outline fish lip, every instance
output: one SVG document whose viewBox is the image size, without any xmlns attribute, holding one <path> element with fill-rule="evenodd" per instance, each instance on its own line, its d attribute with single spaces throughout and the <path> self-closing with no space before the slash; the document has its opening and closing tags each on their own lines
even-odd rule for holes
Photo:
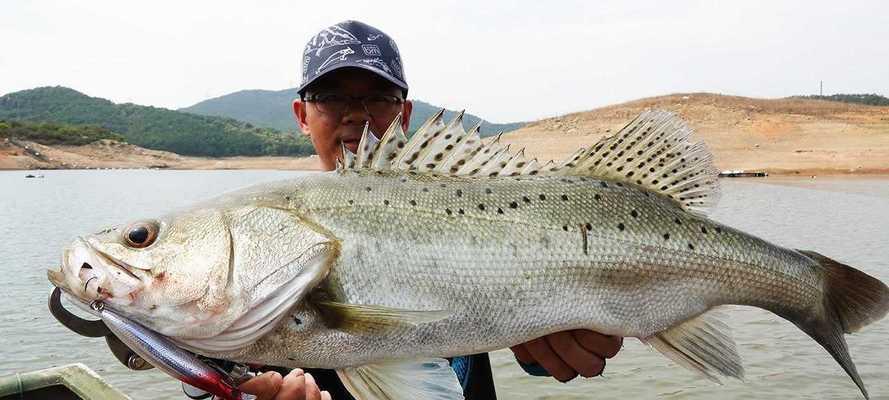
<svg viewBox="0 0 889 400">
<path fill-rule="evenodd" d="M 104 252 L 93 246 L 86 240 L 82 238 L 78 238 L 87 248 L 106 261 L 108 266 L 120 269 L 129 276 L 143 283 L 143 279 L 136 275 L 130 270 L 141 270 L 144 268 L 137 268 Z"/>
</svg>

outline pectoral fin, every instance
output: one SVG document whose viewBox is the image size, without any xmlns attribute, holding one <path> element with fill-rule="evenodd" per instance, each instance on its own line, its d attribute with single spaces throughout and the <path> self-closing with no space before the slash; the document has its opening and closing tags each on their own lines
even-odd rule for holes
<svg viewBox="0 0 889 400">
<path fill-rule="evenodd" d="M 740 357 L 737 352 L 735 343 L 729 332 L 728 326 L 719 319 L 719 312 L 709 311 L 643 340 L 670 359 L 685 367 L 698 372 L 715 382 L 720 383 L 719 376 L 726 376 L 743 380 L 744 372 Z"/>
<path fill-rule="evenodd" d="M 394 361 L 337 370 L 338 375 L 344 385 L 356 399 L 367 400 L 410 400 L 419 399 L 442 400 L 463 399 L 463 392 L 454 371 L 445 359 L 423 359 L 419 360 Z"/>
<path fill-rule="evenodd" d="M 321 312 L 326 324 L 331 328 L 349 331 L 369 331 L 382 330 L 400 327 L 414 327 L 421 324 L 441 320 L 449 316 L 450 312 L 437 310 L 427 311 L 404 310 L 373 305 L 361 305 L 319 300 L 316 304 Z"/>
</svg>

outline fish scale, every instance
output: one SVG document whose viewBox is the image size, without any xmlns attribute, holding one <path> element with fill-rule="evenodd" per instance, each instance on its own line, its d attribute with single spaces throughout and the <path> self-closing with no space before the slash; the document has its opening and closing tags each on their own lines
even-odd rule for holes
<svg viewBox="0 0 889 400">
<path fill-rule="evenodd" d="M 690 129 L 672 114 L 649 110 L 608 138 L 559 162 L 538 163 L 494 140 L 482 143 L 476 130 L 463 132 L 459 117 L 446 125 L 438 112 L 407 142 L 398 118 L 377 143 L 366 128 L 356 156 L 345 152 L 337 171 L 249 188 L 157 220 L 135 223 L 158 231 L 156 242 L 134 250 L 121 244 L 129 228 L 105 230 L 76 243 L 66 256 L 61 271 L 48 271 L 51 282 L 84 300 L 101 293 L 106 305 L 190 350 L 210 357 L 273 365 L 335 369 L 354 397 L 362 399 L 459 398 L 462 391 L 443 358 L 504 348 L 568 329 L 587 329 L 606 334 L 639 338 L 672 360 L 717 382 L 722 377 L 743 378 L 743 369 L 734 341 L 716 309 L 725 303 L 761 307 L 791 321 L 829 352 L 867 398 L 867 393 L 851 359 L 843 336 L 885 316 L 889 308 L 889 289 L 881 281 L 815 252 L 784 248 L 711 220 L 703 213 L 717 201 L 719 190 L 711 155 L 702 144 L 689 142 Z M 121 281 L 121 268 L 133 276 Z"/>
</svg>

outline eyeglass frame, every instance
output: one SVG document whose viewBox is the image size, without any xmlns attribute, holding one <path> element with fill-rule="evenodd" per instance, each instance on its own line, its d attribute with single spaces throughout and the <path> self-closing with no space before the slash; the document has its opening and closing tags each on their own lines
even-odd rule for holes
<svg viewBox="0 0 889 400">
<path fill-rule="evenodd" d="M 369 97 L 379 97 L 393 99 L 395 100 L 391 103 L 394 112 L 394 107 L 405 103 L 406 99 L 400 97 L 395 95 L 379 94 L 375 94 L 363 96 L 353 96 L 331 92 L 322 92 L 320 93 L 307 93 L 301 97 L 303 101 L 316 104 L 315 107 L 317 111 L 325 115 L 340 116 L 349 110 L 350 106 L 357 101 L 361 105 L 363 110 L 369 115 L 376 117 L 378 117 L 370 112 L 365 102 Z M 343 110 L 336 114 L 325 112 L 318 108 L 318 97 L 323 95 L 327 95 L 340 96 L 349 100 L 349 102 Z"/>
</svg>

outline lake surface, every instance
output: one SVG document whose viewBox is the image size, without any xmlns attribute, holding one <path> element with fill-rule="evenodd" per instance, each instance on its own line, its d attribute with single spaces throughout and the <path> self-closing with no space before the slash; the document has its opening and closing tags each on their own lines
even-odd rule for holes
<svg viewBox="0 0 889 400">
<path fill-rule="evenodd" d="M 51 288 L 44 271 L 59 264 L 61 250 L 74 237 L 106 226 L 162 213 L 248 184 L 296 176 L 301 172 L 267 171 L 41 171 L 44 179 L 25 179 L 26 171 L 0 172 L 0 286 L 4 301 L 0 302 L 0 376 L 77 362 L 84 363 L 134 399 L 183 399 L 179 383 L 156 371 L 136 372 L 127 370 L 114 359 L 102 339 L 82 338 L 60 326 L 48 313 L 45 302 Z M 763 398 L 838 399 L 860 398 L 856 387 L 826 352 L 793 325 L 763 310 L 732 306 L 728 319 L 746 366 L 746 381 L 717 386 L 678 366 L 633 339 L 626 339 L 623 351 L 609 363 L 603 377 L 562 384 L 550 378 L 529 377 L 518 368 L 508 350 L 493 353 L 493 363 L 498 393 L 501 399 L 614 399 L 641 398 L 692 399 L 759 399 Z M 889 282 L 889 179 L 865 178 L 723 180 L 723 197 L 712 218 L 787 247 L 815 250 Z M 854 361 L 874 399 L 889 399 L 889 319 L 884 319 L 847 338 Z"/>
</svg>

